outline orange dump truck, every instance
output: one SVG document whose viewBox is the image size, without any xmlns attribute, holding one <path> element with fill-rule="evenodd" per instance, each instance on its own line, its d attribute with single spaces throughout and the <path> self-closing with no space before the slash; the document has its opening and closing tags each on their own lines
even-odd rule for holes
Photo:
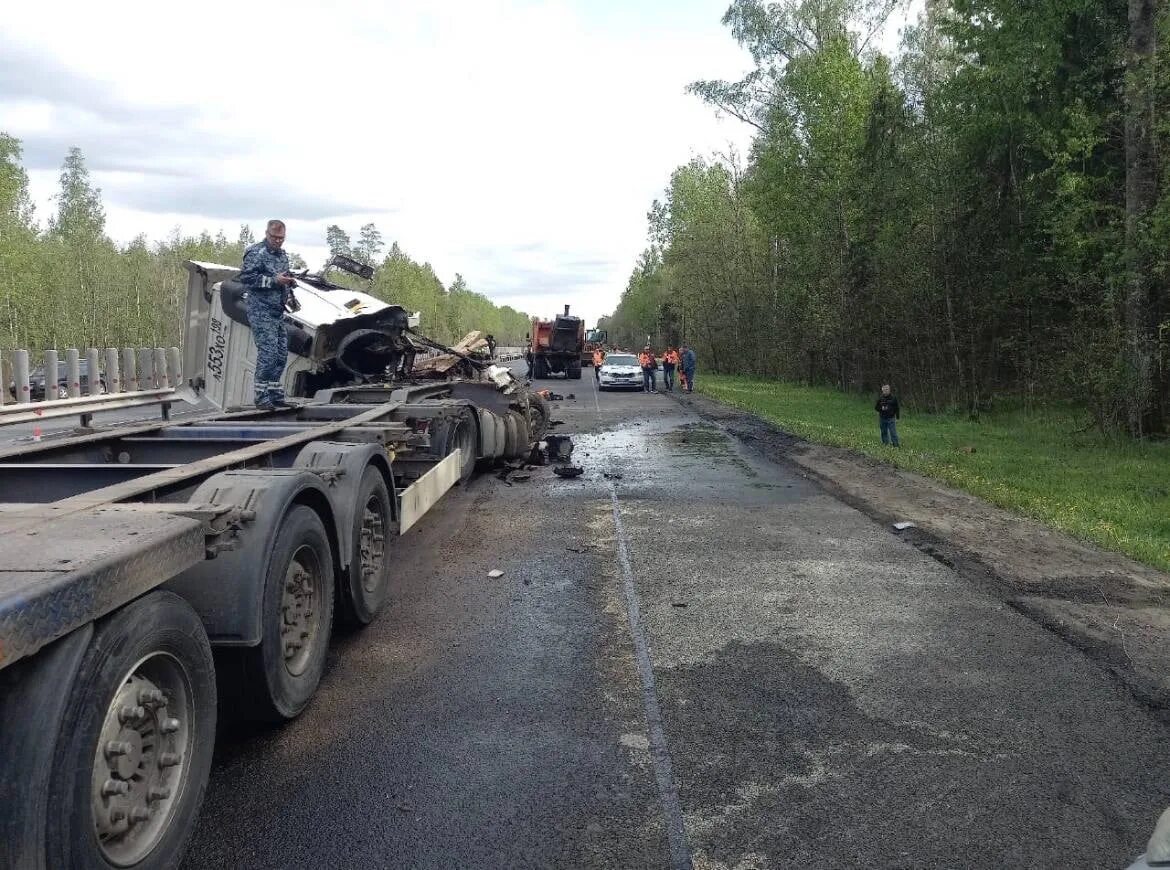
<svg viewBox="0 0 1170 870">
<path fill-rule="evenodd" d="M 533 379 L 547 378 L 555 374 L 562 374 L 568 379 L 580 379 L 582 370 L 582 356 L 585 344 L 585 328 L 583 319 L 569 314 L 570 306 L 566 305 L 563 312 L 550 321 L 533 317 L 528 349 Z"/>
</svg>

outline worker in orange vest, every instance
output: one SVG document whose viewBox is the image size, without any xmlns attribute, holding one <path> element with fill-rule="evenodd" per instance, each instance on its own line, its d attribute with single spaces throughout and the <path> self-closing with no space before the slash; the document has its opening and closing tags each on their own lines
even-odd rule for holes
<svg viewBox="0 0 1170 870">
<path fill-rule="evenodd" d="M 595 376 L 595 380 L 599 382 L 600 376 L 600 369 L 604 363 L 605 355 L 604 351 L 600 347 L 593 350 L 593 363 Z"/>
<path fill-rule="evenodd" d="M 651 393 L 657 393 L 657 382 L 656 375 L 658 366 L 657 357 L 648 344 L 639 355 L 639 362 L 643 374 L 644 392 Z"/>
<path fill-rule="evenodd" d="M 668 348 L 663 357 L 663 366 L 664 384 L 666 392 L 673 392 L 675 384 L 675 376 L 676 370 L 679 364 L 679 353 L 672 347 Z"/>
</svg>

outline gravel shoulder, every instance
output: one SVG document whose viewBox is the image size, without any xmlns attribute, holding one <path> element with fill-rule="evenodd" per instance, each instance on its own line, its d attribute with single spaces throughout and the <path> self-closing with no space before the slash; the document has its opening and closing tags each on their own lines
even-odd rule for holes
<svg viewBox="0 0 1170 870">
<path fill-rule="evenodd" d="M 770 459 L 790 464 L 852 506 L 882 523 L 913 522 L 914 527 L 898 533 L 911 544 L 990 592 L 1096 659 L 1163 718 L 1170 719 L 1170 656 L 1164 642 L 1170 631 L 1170 575 L 1118 554 L 1107 552 L 925 477 L 840 448 L 814 444 L 798 438 L 760 418 L 702 396 L 678 396 L 682 404 Z"/>
</svg>

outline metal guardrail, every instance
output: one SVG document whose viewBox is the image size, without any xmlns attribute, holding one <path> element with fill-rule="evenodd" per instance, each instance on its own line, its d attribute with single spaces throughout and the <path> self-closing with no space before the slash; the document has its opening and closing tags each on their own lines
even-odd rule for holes
<svg viewBox="0 0 1170 870">
<path fill-rule="evenodd" d="M 58 351 L 54 349 L 44 351 L 44 398 L 33 399 L 29 351 L 17 349 L 12 352 L 12 379 L 0 385 L 0 426 L 75 415 L 80 416 L 82 426 L 89 427 L 94 412 L 152 405 L 160 405 L 162 418 L 167 418 L 177 387 L 182 384 L 181 355 L 177 347 L 165 348 L 106 348 L 102 354 L 97 348 L 87 348 L 84 396 L 81 375 L 81 355 L 78 349 L 66 349 L 63 378 Z"/>
</svg>

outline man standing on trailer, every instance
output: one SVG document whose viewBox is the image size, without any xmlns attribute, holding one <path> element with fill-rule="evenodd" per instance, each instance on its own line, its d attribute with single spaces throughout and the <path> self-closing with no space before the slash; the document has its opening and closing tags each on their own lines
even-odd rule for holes
<svg viewBox="0 0 1170 870">
<path fill-rule="evenodd" d="M 238 281 L 247 288 L 246 308 L 257 350 L 254 383 L 256 408 L 267 410 L 289 406 L 284 400 L 282 377 L 287 362 L 288 342 L 282 316 L 296 280 L 289 273 L 289 260 L 282 248 L 286 235 L 284 221 L 274 219 L 268 221 L 264 240 L 250 247 L 245 251 Z"/>
</svg>

